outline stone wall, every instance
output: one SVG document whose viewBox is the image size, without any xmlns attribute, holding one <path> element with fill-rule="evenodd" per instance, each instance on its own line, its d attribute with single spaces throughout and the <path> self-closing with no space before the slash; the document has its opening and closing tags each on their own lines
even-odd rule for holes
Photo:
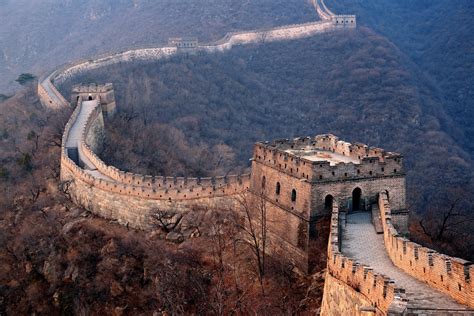
<svg viewBox="0 0 474 316">
<path fill-rule="evenodd" d="M 86 143 L 90 147 L 92 151 L 99 152 L 103 149 L 104 142 L 105 138 L 105 127 L 103 113 L 100 107 L 101 106 L 97 106 L 88 119 L 85 128 L 84 127 L 85 134 L 82 138 L 80 146 L 81 146 L 81 153 L 85 155 L 87 153 L 83 150 Z"/>
<path fill-rule="evenodd" d="M 386 249 L 393 263 L 407 273 L 435 288 L 449 295 L 460 303 L 474 308 L 474 293 L 473 289 L 474 267 L 472 263 L 462 259 L 444 255 L 415 243 L 399 235 L 392 222 L 391 208 L 386 194 L 382 192 L 379 198 L 379 205 L 384 233 L 384 241 Z"/>
<path fill-rule="evenodd" d="M 324 294 L 321 309 L 321 316 L 332 315 L 363 316 L 364 315 L 385 315 L 381 310 L 372 306 L 372 302 L 362 294 L 338 279 L 334 277 L 329 273 L 326 273 L 324 288 Z"/>
<path fill-rule="evenodd" d="M 341 222 L 345 220 L 344 213 L 340 213 L 337 205 L 334 205 L 332 210 L 331 227 L 328 245 L 327 273 L 330 277 L 325 280 L 325 290 L 323 296 L 323 303 L 321 315 L 334 315 L 332 308 L 344 310 L 351 310 L 357 314 L 358 312 L 356 307 L 363 303 L 367 308 L 373 309 L 377 315 L 404 315 L 407 304 L 404 293 L 404 289 L 397 287 L 393 281 L 383 275 L 376 273 L 369 267 L 365 266 L 342 254 L 340 250 L 340 245 L 342 238 L 340 232 Z M 332 285 L 327 283 L 331 282 L 333 277 L 341 282 L 334 289 Z M 350 303 L 353 297 L 355 306 L 351 307 Z M 342 303 L 342 306 L 336 307 L 337 302 Z M 356 296 L 354 292 L 360 293 Z"/>
<path fill-rule="evenodd" d="M 155 177 L 126 173 L 106 165 L 92 150 L 100 147 L 104 132 L 104 124 L 101 107 L 98 101 L 95 108 L 90 112 L 80 133 L 79 154 L 81 161 L 87 161 L 88 165 L 83 168 L 77 164 L 69 157 L 66 144 L 71 129 L 82 109 L 82 99 L 79 97 L 79 104 L 66 125 L 62 142 L 61 165 L 61 180 L 67 184 L 67 192 L 74 202 L 99 215 L 141 229 L 153 229 L 153 221 L 150 217 L 156 210 L 174 212 L 182 212 L 191 210 L 197 205 L 209 207 L 229 207 L 235 204 L 235 197 L 246 191 L 249 187 L 250 175 L 200 179 Z"/>
<path fill-rule="evenodd" d="M 395 176 L 381 177 L 354 179 L 342 181 L 330 181 L 319 183 L 313 186 L 311 195 L 313 199 L 311 203 L 314 207 L 315 211 L 324 209 L 324 202 L 327 195 L 332 195 L 334 199 L 340 203 L 340 207 L 345 211 L 349 211 L 351 208 L 352 191 L 356 188 L 360 188 L 362 197 L 367 207 L 376 202 L 380 191 L 388 191 L 395 209 L 400 210 L 405 210 L 406 200 L 406 193 L 405 178 L 402 174 Z M 409 214 L 405 211 L 401 213 L 404 217 L 399 219 L 399 223 L 403 222 L 405 226 L 406 216 Z"/>
<path fill-rule="evenodd" d="M 92 175 L 78 176 L 81 171 L 77 169 L 71 169 L 63 165 L 61 172 L 61 179 L 68 184 L 68 192 L 74 202 L 75 203 L 98 215 L 107 219 L 115 220 L 122 224 L 138 229 L 149 230 L 157 229 L 159 227 L 152 216 L 158 211 L 162 212 L 167 211 L 174 214 L 179 213 L 182 215 L 196 208 L 200 208 L 204 207 L 226 209 L 233 207 L 236 202 L 232 196 L 214 194 L 206 197 L 185 200 L 183 199 L 149 199 L 137 195 L 123 194 L 103 188 L 93 184 L 89 180 L 93 179 Z"/>
</svg>

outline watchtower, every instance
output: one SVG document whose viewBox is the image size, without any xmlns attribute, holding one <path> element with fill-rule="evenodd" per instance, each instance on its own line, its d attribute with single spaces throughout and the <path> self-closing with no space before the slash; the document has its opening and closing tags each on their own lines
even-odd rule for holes
<svg viewBox="0 0 474 316">
<path fill-rule="evenodd" d="M 340 140 L 334 135 L 329 134 L 312 137 L 280 140 L 256 144 L 254 148 L 250 191 L 266 200 L 269 218 L 268 225 L 270 239 L 274 239 L 274 244 L 289 245 L 284 251 L 292 253 L 297 265 L 305 269 L 314 254 L 308 252 L 311 247 L 319 238 L 322 223 L 331 213 L 333 203 L 338 203 L 341 212 L 369 211 L 376 205 L 379 192 L 387 191 L 393 210 L 393 217 L 399 231 L 407 232 L 408 212 L 405 205 L 405 175 L 403 167 L 403 157 L 399 154 L 385 151 L 379 148 L 369 147 L 363 144 L 353 144 Z"/>
<path fill-rule="evenodd" d="M 85 101 L 90 100 L 99 100 L 102 110 L 102 111 L 107 118 L 113 116 L 116 110 L 116 105 L 114 93 L 114 89 L 112 83 L 107 83 L 102 85 L 92 84 L 85 85 L 83 84 L 75 85 L 72 90 L 71 100 L 71 104 L 76 107 L 78 99 L 81 98 Z"/>
<path fill-rule="evenodd" d="M 357 24 L 356 17 L 355 15 L 334 15 L 332 18 L 332 20 L 334 24 L 336 27 L 345 28 L 355 28 Z"/>
<path fill-rule="evenodd" d="M 198 39 L 196 38 L 169 38 L 168 41 L 168 45 L 174 47 L 175 47 L 180 51 L 184 51 L 184 52 L 196 50 L 198 46 Z"/>
</svg>

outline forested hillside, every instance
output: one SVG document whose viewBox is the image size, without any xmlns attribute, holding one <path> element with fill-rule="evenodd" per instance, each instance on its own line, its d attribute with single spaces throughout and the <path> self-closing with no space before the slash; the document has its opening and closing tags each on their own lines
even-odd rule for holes
<svg viewBox="0 0 474 316">
<path fill-rule="evenodd" d="M 328 6 L 338 12 L 349 12 L 358 14 L 358 23 L 369 26 L 395 43 L 413 61 L 433 87 L 433 94 L 439 97 L 444 108 L 460 128 L 461 134 L 452 134 L 474 158 L 474 127 L 472 123 L 474 119 L 474 26 L 471 19 L 474 15 L 474 2 L 469 0 L 461 0 L 453 1 L 445 0 L 423 1 L 392 1 L 386 0 L 372 1 L 327 0 Z"/>
<path fill-rule="evenodd" d="M 63 127 L 70 114 L 67 110 L 58 112 L 45 110 L 38 101 L 34 84 L 24 88 L 13 97 L 0 103 L 0 245 L 0 315 L 151 315 L 157 311 L 172 315 L 195 314 L 275 314 L 316 313 L 321 301 L 323 285 L 322 272 L 309 277 L 301 277 L 292 272 L 292 266 L 283 258 L 267 258 L 265 266 L 265 277 L 260 283 L 255 269 L 252 249 L 239 241 L 237 218 L 222 209 L 192 209 L 193 214 L 201 218 L 205 215 L 209 223 L 200 229 L 201 235 L 178 244 L 164 240 L 163 231 L 144 232 L 130 229 L 113 221 L 100 219 L 69 201 L 67 190 L 59 180 L 59 149 Z M 220 234 L 212 234 L 213 229 Z"/>
<path fill-rule="evenodd" d="M 318 19 L 314 9 L 307 0 L 288 1 L 278 0 L 240 1 L 224 0 L 208 0 L 204 1 L 188 0 L 181 1 L 167 0 L 91 0 L 79 1 L 57 0 L 0 0 L 0 85 L 0 93 L 7 94 L 15 87 L 13 80 L 19 73 L 28 72 L 40 75 L 45 71 L 50 71 L 63 63 L 74 61 L 80 58 L 88 58 L 95 55 L 140 46 L 158 46 L 166 44 L 169 37 L 178 36 L 194 36 L 205 42 L 221 38 L 227 31 L 244 30 L 311 21 Z"/>
<path fill-rule="evenodd" d="M 349 141 L 358 141 L 406 154 L 410 201 L 415 199 L 423 205 L 441 196 L 438 191 L 456 187 L 467 188 L 472 180 L 472 163 L 468 155 L 449 135 L 457 133 L 457 128 L 443 110 L 442 104 L 432 87 L 419 72 L 413 70 L 408 59 L 391 43 L 368 29 L 360 29 L 356 32 L 332 33 L 298 41 L 237 48 L 228 53 L 196 56 L 178 56 L 166 61 L 137 65 L 124 64 L 94 71 L 75 79 L 74 82 L 114 82 L 120 113 L 109 125 L 109 147 L 102 155 L 105 160 L 126 170 L 154 174 L 201 176 L 227 173 L 246 167 L 255 141 L 331 132 Z M 62 88 L 65 94 L 71 89 L 72 82 Z"/>
</svg>

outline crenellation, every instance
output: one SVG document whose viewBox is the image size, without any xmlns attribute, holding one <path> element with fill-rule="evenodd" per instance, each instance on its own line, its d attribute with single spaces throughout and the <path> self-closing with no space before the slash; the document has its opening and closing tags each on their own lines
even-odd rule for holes
<svg viewBox="0 0 474 316">
<path fill-rule="evenodd" d="M 338 206 L 334 205 L 332 209 L 331 226 L 328 248 L 328 275 L 342 282 L 354 290 L 357 295 L 363 295 L 364 301 L 384 314 L 388 314 L 389 310 L 400 309 L 400 313 L 395 315 L 401 315 L 406 310 L 407 302 L 405 299 L 405 290 L 397 286 L 395 282 L 389 278 L 383 275 L 374 272 L 372 268 L 362 265 L 355 260 L 347 257 L 340 252 L 340 244 L 339 240 L 341 237 L 339 231 L 340 219 Z M 335 312 L 336 308 L 328 306 L 334 300 L 338 301 L 335 297 L 340 291 L 334 293 L 325 289 L 331 286 L 332 282 L 330 283 L 331 278 L 327 276 L 326 280 L 321 315 L 328 315 Z M 354 312 L 350 314 L 356 314 L 360 311 Z"/>
<path fill-rule="evenodd" d="M 457 301 L 470 307 L 474 307 L 474 294 L 470 278 L 466 271 L 470 271 L 473 265 L 469 262 L 459 258 L 450 257 L 439 253 L 435 251 L 412 242 L 407 239 L 400 236 L 395 228 L 392 224 L 391 211 L 389 201 L 385 192 L 381 192 L 379 196 L 379 204 L 384 232 L 385 247 L 393 263 L 404 271 L 416 278 L 427 283 L 431 286 L 442 291 L 453 298 Z"/>
<path fill-rule="evenodd" d="M 348 143 L 331 134 L 255 143 L 250 174 L 195 178 L 134 174 L 108 165 L 97 156 L 104 132 L 104 116 L 113 114 L 116 108 L 113 84 L 97 85 L 76 85 L 72 90 L 71 104 L 77 105 L 64 129 L 61 152 L 61 181 L 70 181 L 70 195 L 74 202 L 99 215 L 139 229 L 154 229 L 151 218 L 155 211 L 187 212 L 197 205 L 232 207 L 236 205 L 235 197 L 244 194 L 255 199 L 261 198 L 267 210 L 269 244 L 272 252 L 285 254 L 302 271 L 310 270 L 309 247 L 320 237 L 317 224 L 327 216 L 331 216 L 327 256 L 327 274 L 321 315 L 336 311 L 340 314 L 358 315 L 369 309 L 377 314 L 403 315 L 417 310 L 409 309 L 405 292 L 396 282 L 341 252 L 341 227 L 345 225 L 346 213 L 379 208 L 383 231 L 384 245 L 393 263 L 409 274 L 446 293 L 461 303 L 472 307 L 473 298 L 472 281 L 474 270 L 472 263 L 447 256 L 412 242 L 404 237 L 408 231 L 405 190 L 405 175 L 402 155 L 359 143 Z M 352 15 L 336 15 L 327 8 L 323 0 L 311 0 L 323 21 L 279 27 L 267 30 L 229 33 L 213 45 L 200 45 L 195 41 L 178 40 L 171 43 L 174 47 L 150 48 L 127 51 L 67 66 L 54 72 L 39 83 L 38 93 L 44 106 L 59 108 L 69 105 L 52 83 L 60 83 L 78 73 L 123 61 L 156 60 L 176 54 L 179 48 L 189 48 L 210 52 L 223 51 L 238 45 L 303 37 L 340 28 L 356 27 L 356 17 Z M 79 115 L 84 109 L 83 102 L 97 100 L 97 105 L 89 113 L 85 121 Z M 79 131 L 80 138 L 75 147 L 66 146 L 73 128 Z M 79 119 L 83 124 L 75 126 Z"/>
</svg>

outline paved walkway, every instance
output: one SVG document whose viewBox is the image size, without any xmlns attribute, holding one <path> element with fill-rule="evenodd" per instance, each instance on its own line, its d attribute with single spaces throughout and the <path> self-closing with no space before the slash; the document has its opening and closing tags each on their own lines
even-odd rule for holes
<svg viewBox="0 0 474 316">
<path fill-rule="evenodd" d="M 406 295 L 409 300 L 408 308 L 436 308 L 454 310 L 465 310 L 467 307 L 456 302 L 452 298 L 441 292 L 432 288 L 399 269 L 394 265 L 386 252 L 384 245 L 383 234 L 377 234 L 371 221 L 371 214 L 368 212 L 361 212 L 347 215 L 347 224 L 343 231 L 342 252 L 349 257 L 356 259 L 360 263 L 367 265 L 373 268 L 375 272 L 383 274 L 394 280 L 398 286 L 406 289 Z"/>
<path fill-rule="evenodd" d="M 81 110 L 76 120 L 70 130 L 68 137 L 66 141 L 66 147 L 78 148 L 79 159 L 84 165 L 83 169 L 90 174 L 97 178 L 106 179 L 110 179 L 110 178 L 99 172 L 95 166 L 86 156 L 82 154 L 79 144 L 81 136 L 81 133 L 86 123 L 87 119 L 90 115 L 97 105 L 96 99 L 91 101 L 83 101 Z"/>
</svg>

